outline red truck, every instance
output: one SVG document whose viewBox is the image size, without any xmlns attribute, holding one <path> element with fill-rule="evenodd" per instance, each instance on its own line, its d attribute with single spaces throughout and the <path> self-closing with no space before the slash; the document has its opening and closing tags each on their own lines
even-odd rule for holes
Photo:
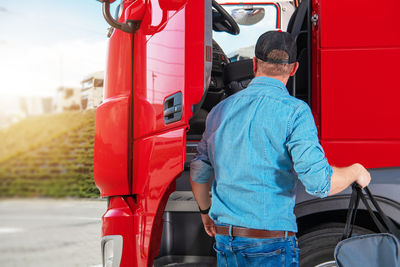
<svg viewBox="0 0 400 267">
<path fill-rule="evenodd" d="M 104 17 L 111 26 L 105 80 L 104 102 L 97 108 L 94 161 L 94 178 L 102 197 L 108 198 L 108 208 L 103 217 L 102 240 L 103 266 L 216 266 L 215 255 L 212 248 L 213 240 L 205 234 L 188 180 L 188 164 L 196 152 L 196 146 L 202 135 L 207 114 L 218 102 L 245 87 L 253 76 L 251 63 L 252 47 L 260 34 L 271 29 L 281 29 L 292 33 L 297 39 L 300 69 L 288 85 L 289 93 L 310 104 L 319 132 L 320 141 L 331 165 L 345 166 L 359 161 L 370 170 L 372 177 L 371 189 L 385 213 L 399 226 L 400 222 L 400 85 L 395 80 L 400 60 L 400 26 L 397 13 L 400 8 L 400 1 L 388 0 L 380 4 L 358 0 L 298 0 L 266 2 L 257 0 L 230 2 L 206 0 L 121 0 L 115 16 L 110 15 L 110 4 L 115 0 L 102 0 Z M 307 195 L 299 182 L 295 212 L 299 228 L 298 236 L 301 250 L 300 266 L 334 266 L 333 249 L 342 234 L 350 191 L 324 199 L 317 199 Z M 355 231 L 360 234 L 378 231 L 365 211 L 358 212 Z"/>
</svg>

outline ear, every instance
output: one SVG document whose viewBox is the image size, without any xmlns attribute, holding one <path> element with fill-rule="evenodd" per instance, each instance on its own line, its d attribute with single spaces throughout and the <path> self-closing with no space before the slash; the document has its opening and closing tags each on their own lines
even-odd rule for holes
<svg viewBox="0 0 400 267">
<path fill-rule="evenodd" d="M 253 71 L 255 76 L 258 68 L 257 62 L 257 58 L 255 57 L 253 57 Z"/>
<path fill-rule="evenodd" d="M 290 76 L 294 76 L 297 70 L 298 70 L 299 64 L 298 62 L 295 62 L 295 64 L 291 72 L 290 71 Z"/>
</svg>

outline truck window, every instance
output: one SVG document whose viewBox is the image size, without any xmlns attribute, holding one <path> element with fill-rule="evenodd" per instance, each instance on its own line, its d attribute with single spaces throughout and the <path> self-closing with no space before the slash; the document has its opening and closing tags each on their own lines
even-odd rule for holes
<svg viewBox="0 0 400 267">
<path fill-rule="evenodd" d="M 279 12 L 278 6 L 275 4 L 259 4 L 255 5 L 241 4 L 222 4 L 223 8 L 233 17 L 240 27 L 240 34 L 235 36 L 225 32 L 213 32 L 213 39 L 219 44 L 231 61 L 235 61 L 243 59 L 248 59 L 254 57 L 254 46 L 259 36 L 263 33 L 269 30 L 279 29 L 280 27 L 278 18 Z"/>
</svg>

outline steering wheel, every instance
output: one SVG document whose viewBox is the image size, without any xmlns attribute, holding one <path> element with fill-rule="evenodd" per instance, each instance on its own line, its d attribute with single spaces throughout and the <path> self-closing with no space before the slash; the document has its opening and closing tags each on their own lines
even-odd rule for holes
<svg viewBox="0 0 400 267">
<path fill-rule="evenodd" d="M 213 27 L 215 31 L 224 31 L 229 33 L 233 35 L 237 35 L 240 33 L 240 29 L 238 25 L 231 15 L 220 5 L 214 0 L 212 0 L 212 5 L 218 13 L 218 17 L 213 15 Z"/>
</svg>

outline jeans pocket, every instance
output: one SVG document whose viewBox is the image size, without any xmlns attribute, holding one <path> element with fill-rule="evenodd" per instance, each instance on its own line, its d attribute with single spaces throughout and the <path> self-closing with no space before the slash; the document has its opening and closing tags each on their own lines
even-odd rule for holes
<svg viewBox="0 0 400 267">
<path fill-rule="evenodd" d="M 254 252 L 249 253 L 247 252 L 243 252 L 241 253 L 243 257 L 245 263 L 247 267 L 281 267 L 279 266 L 285 267 L 285 250 L 284 248 L 280 248 L 269 252 Z"/>
<path fill-rule="evenodd" d="M 218 267 L 228 267 L 227 258 L 225 253 L 216 248 L 216 244 L 215 243 L 213 247 L 217 255 L 217 263 Z"/>
</svg>

